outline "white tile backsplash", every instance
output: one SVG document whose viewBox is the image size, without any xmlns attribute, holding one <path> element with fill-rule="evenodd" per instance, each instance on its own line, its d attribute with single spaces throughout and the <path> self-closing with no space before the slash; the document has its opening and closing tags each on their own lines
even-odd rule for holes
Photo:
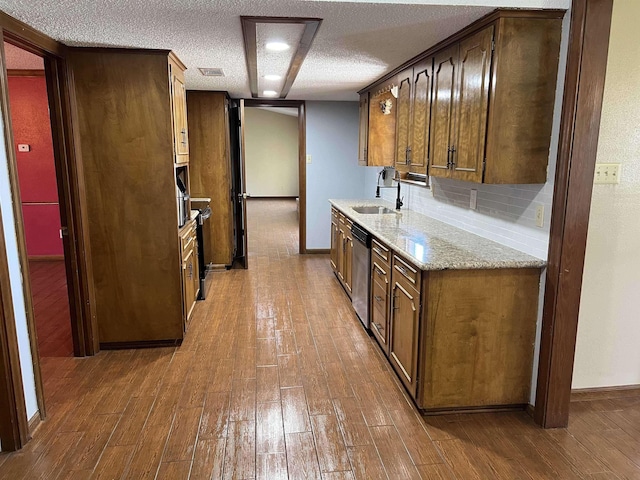
<svg viewBox="0 0 640 480">
<path fill-rule="evenodd" d="M 402 183 L 402 194 L 404 198 L 404 207 L 489 239 L 543 259 L 547 258 L 553 186 L 550 182 L 540 185 L 485 185 L 431 177 L 431 189 Z M 544 224 L 542 228 L 536 226 L 536 208 L 543 205 L 545 212 Z M 477 189 L 477 210 L 473 210 L 469 207 L 471 189 Z M 389 201 L 395 201 L 396 190 L 383 190 L 382 196 Z"/>
</svg>

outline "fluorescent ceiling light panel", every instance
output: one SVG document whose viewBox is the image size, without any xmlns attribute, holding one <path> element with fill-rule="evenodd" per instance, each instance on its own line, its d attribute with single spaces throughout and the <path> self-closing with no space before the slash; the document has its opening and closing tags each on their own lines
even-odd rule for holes
<svg viewBox="0 0 640 480">
<path fill-rule="evenodd" d="M 277 92 L 273 90 L 266 90 L 264 91 L 263 92 L 263 96 L 268 97 L 274 97 L 278 95 L 278 92 Z"/>
<path fill-rule="evenodd" d="M 265 46 L 267 50 L 279 52 L 288 50 L 291 47 L 286 43 L 277 41 L 273 41 L 271 42 L 267 42 Z"/>
<path fill-rule="evenodd" d="M 274 81 L 281 80 L 282 78 L 282 76 L 280 75 L 272 74 L 263 75 L 265 80 Z"/>
</svg>

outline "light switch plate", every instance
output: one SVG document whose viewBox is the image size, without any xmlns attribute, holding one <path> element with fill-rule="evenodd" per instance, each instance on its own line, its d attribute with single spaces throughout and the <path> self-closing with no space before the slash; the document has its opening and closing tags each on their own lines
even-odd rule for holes
<svg viewBox="0 0 640 480">
<path fill-rule="evenodd" d="M 536 226 L 542 228 L 544 225 L 544 205 L 539 205 L 536 209 Z"/>
<path fill-rule="evenodd" d="M 596 165 L 594 183 L 597 184 L 616 184 L 620 183 L 620 164 L 614 163 L 600 163 Z"/>
<path fill-rule="evenodd" d="M 312 162 L 312 156 L 310 155 L 306 155 L 306 162 L 307 164 L 311 164 Z"/>
<path fill-rule="evenodd" d="M 477 208 L 477 190 L 475 189 L 471 189 L 470 192 L 470 208 L 474 210 L 478 209 Z"/>
<path fill-rule="evenodd" d="M 21 152 L 29 152 L 30 150 L 30 145 L 26 144 L 18 144 L 18 151 Z"/>
</svg>

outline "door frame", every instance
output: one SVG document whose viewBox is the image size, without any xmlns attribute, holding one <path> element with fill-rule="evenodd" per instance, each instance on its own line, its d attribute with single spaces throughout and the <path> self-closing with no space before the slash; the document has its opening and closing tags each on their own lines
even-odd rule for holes
<svg viewBox="0 0 640 480">
<path fill-rule="evenodd" d="M 298 108 L 298 157 L 299 179 L 299 254 L 307 254 L 306 241 L 306 106 L 305 101 L 301 100 L 253 99 L 244 99 L 244 107 L 257 107 L 264 106 L 273 107 Z M 244 163 L 244 154 L 241 161 Z"/>
<path fill-rule="evenodd" d="M 613 0 L 573 0 L 565 83 L 551 220 L 550 239 L 544 299 L 541 340 L 534 420 L 544 428 L 566 427 L 568 423 L 582 280 L 599 131 L 609 44 Z"/>
<path fill-rule="evenodd" d="M 72 75 L 65 60 L 67 49 L 64 45 L 0 11 L 0 39 L 44 58 L 61 218 L 62 224 L 66 229 L 64 248 L 74 352 L 76 356 L 93 355 L 99 351 L 98 332 L 94 309 L 95 301 L 92 279 L 91 256 L 88 239 L 88 226 L 82 168 L 74 122 L 74 99 L 72 91 Z M 18 450 L 30 439 L 29 421 L 26 417 L 15 322 L 4 238 L 0 246 L 0 284 L 2 295 L 2 314 L 0 318 L 0 331 L 7 335 L 0 335 L 0 377 L 4 385 L 9 385 L 12 398 L 7 409 L 0 409 L 0 439 L 5 450 Z M 33 367 L 39 416 L 42 421 L 46 416 L 46 411 L 30 279 L 26 273 L 29 268 L 25 237 L 9 101 L 8 82 L 3 43 L 0 47 L 0 112 L 3 118 L 6 154 L 8 165 L 19 259 L 22 276 L 22 286 Z"/>
</svg>

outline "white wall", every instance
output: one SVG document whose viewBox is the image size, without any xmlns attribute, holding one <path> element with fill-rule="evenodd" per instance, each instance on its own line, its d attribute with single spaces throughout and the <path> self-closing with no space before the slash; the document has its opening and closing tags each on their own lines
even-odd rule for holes
<svg viewBox="0 0 640 480">
<path fill-rule="evenodd" d="M 20 265 L 12 204 L 11 190 L 9 180 L 8 163 L 5 149 L 0 147 L 0 204 L 2 212 L 2 223 L 4 232 L 11 290 L 19 350 L 20 363 L 21 367 L 27 415 L 28 419 L 32 418 L 38 410 L 32 359 L 28 332 L 22 282 L 22 274 Z M 5 145 L 4 128 L 0 116 L 0 145 Z"/>
<path fill-rule="evenodd" d="M 359 106 L 357 102 L 322 102 L 308 101 L 306 105 L 306 145 L 307 155 L 311 155 L 312 163 L 306 165 L 307 223 L 307 249 L 330 249 L 330 209 L 329 198 L 356 199 L 364 196 L 365 171 L 371 168 L 358 166 L 358 148 Z M 375 182 L 372 187 L 375 194 Z"/>
<path fill-rule="evenodd" d="M 640 94 L 640 31 L 636 22 L 640 15 L 640 3 L 636 0 L 614 0 L 612 25 L 597 159 L 597 163 L 622 163 L 622 172 L 619 185 L 594 185 L 590 216 L 573 380 L 573 388 L 630 385 L 640 384 Z"/>
<path fill-rule="evenodd" d="M 298 163 L 299 159 L 298 142 L 298 117 L 256 108 L 245 108 L 245 156 L 246 184 L 247 192 L 255 197 L 289 196 L 298 197 L 299 186 Z"/>
<path fill-rule="evenodd" d="M 559 133 L 570 21 L 570 12 L 566 13 L 564 20 L 556 92 L 547 182 L 543 185 L 482 185 L 447 179 L 430 178 L 431 189 L 404 184 L 401 189 L 405 207 L 478 235 L 545 260 L 548 254 L 551 209 L 554 186 L 557 151 L 559 143 Z M 543 270 L 541 278 L 536 340 L 530 401 L 533 405 L 535 398 L 540 341 L 545 272 Z M 535 216 L 536 208 L 540 205 L 544 207 L 544 223 L 542 229 L 536 226 Z M 477 210 L 469 209 L 470 189 L 477 189 Z M 396 191 L 391 189 L 382 190 L 382 197 L 395 203 Z M 372 176 L 368 175 L 368 182 L 376 183 Z M 369 192 L 371 188 L 367 186 L 365 191 Z"/>
</svg>

